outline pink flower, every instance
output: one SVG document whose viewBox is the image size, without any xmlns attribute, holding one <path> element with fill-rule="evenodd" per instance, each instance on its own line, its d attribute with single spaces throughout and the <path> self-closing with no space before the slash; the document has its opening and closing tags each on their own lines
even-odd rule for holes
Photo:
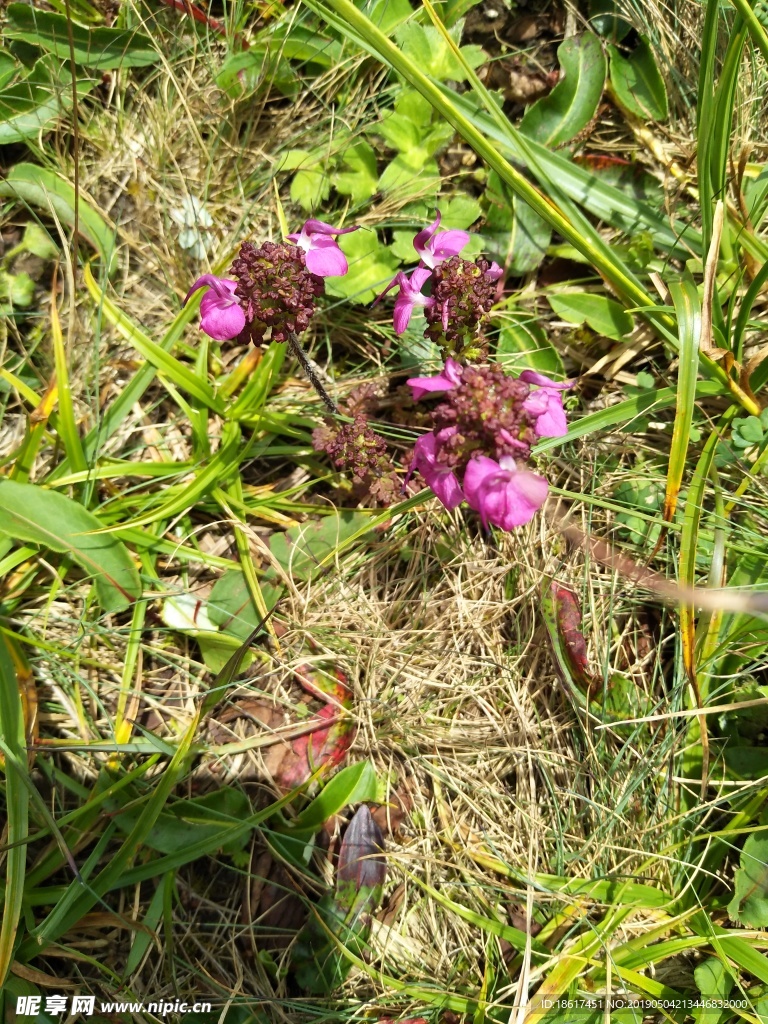
<svg viewBox="0 0 768 1024">
<path fill-rule="evenodd" d="M 306 221 L 300 232 L 288 235 L 287 239 L 305 251 L 305 263 L 308 270 L 319 277 L 342 276 L 348 272 L 348 261 L 333 236 L 349 233 L 359 229 L 359 225 L 344 229 L 337 229 L 324 222 L 311 219 Z"/>
<path fill-rule="evenodd" d="M 530 521 L 536 512 L 545 502 L 548 492 L 548 482 L 542 477 L 525 469 L 518 469 L 514 459 L 510 456 L 502 456 L 498 462 L 485 456 L 470 459 L 464 475 L 464 487 L 465 497 L 469 505 L 479 512 L 485 529 L 491 523 L 507 531 Z"/>
<path fill-rule="evenodd" d="M 441 220 L 441 215 L 438 210 L 436 219 L 426 228 L 416 234 L 413 241 L 413 245 L 421 260 L 421 265 L 433 269 L 445 260 L 460 253 L 470 240 L 470 236 L 467 232 L 459 230 L 449 230 L 436 232 Z"/>
<path fill-rule="evenodd" d="M 200 328 L 213 339 L 220 341 L 230 340 L 238 336 L 245 326 L 246 319 L 245 314 L 234 294 L 238 281 L 220 278 L 210 274 L 204 274 L 196 280 L 184 299 L 185 304 L 194 292 L 206 286 L 210 289 L 203 297 L 200 304 L 201 317 Z"/>
<path fill-rule="evenodd" d="M 411 466 L 405 478 L 404 485 L 408 483 L 414 471 L 418 470 L 430 488 L 449 511 L 456 508 L 464 498 L 458 479 L 451 469 L 438 463 L 435 456 L 442 440 L 456 432 L 457 427 L 448 427 L 436 434 L 432 432 L 420 437 L 415 444 Z"/>
<path fill-rule="evenodd" d="M 429 392 L 450 390 L 462 383 L 460 364 L 448 356 L 442 373 L 428 377 L 411 378 L 406 383 L 411 387 L 414 400 L 419 400 L 425 394 Z"/>
<path fill-rule="evenodd" d="M 398 273 L 390 286 L 399 285 L 400 289 L 394 307 L 394 327 L 397 335 L 402 335 L 407 328 L 415 306 L 431 306 L 434 300 L 422 294 L 421 289 L 432 274 L 427 268 L 417 268 L 411 273 L 410 280 L 403 270 Z"/>
<path fill-rule="evenodd" d="M 523 407 L 531 416 L 536 417 L 534 430 L 538 437 L 561 437 L 567 433 L 567 424 L 560 391 L 573 387 L 574 381 L 556 383 L 547 377 L 532 370 L 527 370 L 520 374 L 519 379 L 525 383 L 537 385 L 539 390 L 532 392 L 523 403 Z"/>
</svg>

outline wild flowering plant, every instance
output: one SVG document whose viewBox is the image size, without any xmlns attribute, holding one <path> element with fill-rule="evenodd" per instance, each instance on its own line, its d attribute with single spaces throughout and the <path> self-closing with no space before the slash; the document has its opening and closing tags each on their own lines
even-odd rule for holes
<svg viewBox="0 0 768 1024">
<path fill-rule="evenodd" d="M 415 236 L 413 243 L 421 262 L 409 276 L 401 271 L 382 294 L 398 285 L 394 314 L 395 332 L 403 334 L 417 305 L 424 308 L 426 323 L 425 336 L 440 346 L 446 361 L 440 373 L 427 377 L 414 377 L 408 381 L 414 400 L 441 393 L 444 399 L 432 410 L 433 430 L 416 441 L 405 483 L 417 472 L 446 507 L 452 510 L 464 501 L 478 512 L 486 529 L 491 523 L 507 531 L 529 522 L 548 497 L 548 481 L 529 468 L 532 445 L 541 437 L 565 435 L 567 428 L 562 396 L 573 382 L 557 383 L 530 369 L 513 378 L 499 365 L 473 365 L 485 351 L 481 331 L 494 302 L 496 286 L 504 271 L 483 259 L 465 260 L 459 255 L 470 239 L 463 231 L 438 231 L 440 214 L 435 221 Z M 429 295 L 422 290 L 429 285 Z"/>
<path fill-rule="evenodd" d="M 529 522 L 548 497 L 548 481 L 530 468 L 531 448 L 540 437 L 562 436 L 567 430 L 562 394 L 573 382 L 558 383 L 530 369 L 513 378 L 498 364 L 477 365 L 484 350 L 482 330 L 488 318 L 503 270 L 481 258 L 470 261 L 459 256 L 471 238 L 464 230 L 439 230 L 439 211 L 435 220 L 413 238 L 419 264 L 410 274 L 400 271 L 376 301 L 397 286 L 394 314 L 395 333 L 403 334 L 417 306 L 425 309 L 425 335 L 441 347 L 446 362 L 438 374 L 408 380 L 414 400 L 441 395 L 431 414 L 433 429 L 416 441 L 403 487 L 417 471 L 446 508 L 453 509 L 464 501 L 479 514 L 483 525 L 509 530 Z M 201 302 L 201 329 L 213 339 L 249 341 L 259 346 L 267 340 L 290 343 L 315 387 L 332 413 L 340 412 L 324 390 L 296 338 L 308 327 L 327 276 L 341 276 L 348 271 L 347 261 L 335 238 L 358 228 L 339 229 L 318 220 L 311 220 L 281 243 L 243 243 L 231 269 L 231 279 L 204 274 L 191 287 L 187 299 L 202 286 L 208 289 Z M 342 411 L 349 422 L 329 421 L 313 433 L 314 448 L 327 452 L 336 467 L 350 471 L 358 494 L 387 505 L 397 497 L 398 479 L 382 438 L 369 427 L 369 410 L 378 395 L 366 384 L 352 392 Z"/>
</svg>

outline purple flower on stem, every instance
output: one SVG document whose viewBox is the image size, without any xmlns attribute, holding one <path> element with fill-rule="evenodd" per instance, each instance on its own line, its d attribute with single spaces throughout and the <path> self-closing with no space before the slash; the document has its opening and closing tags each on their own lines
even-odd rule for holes
<svg viewBox="0 0 768 1024">
<path fill-rule="evenodd" d="M 288 240 L 304 250 L 306 267 L 312 273 L 320 277 L 345 275 L 348 270 L 348 263 L 344 254 L 333 237 L 358 230 L 359 226 L 342 229 L 337 229 L 322 221 L 310 219 L 306 221 L 299 233 L 294 233 L 287 236 Z"/>
<path fill-rule="evenodd" d="M 567 424 L 562 402 L 562 391 L 573 387 L 574 381 L 556 383 L 547 377 L 532 370 L 527 370 L 520 374 L 519 379 L 525 383 L 537 385 L 539 389 L 528 396 L 523 404 L 523 408 L 535 419 L 534 429 L 537 437 L 561 437 L 567 433 Z"/>
<path fill-rule="evenodd" d="M 464 497 L 458 479 L 449 467 L 439 464 L 436 457 L 439 446 L 450 435 L 456 433 L 456 427 L 449 427 L 437 433 L 431 432 L 420 437 L 415 444 L 411 464 L 403 485 L 407 485 L 414 471 L 418 470 L 430 488 L 448 510 L 452 510 L 460 504 Z"/>
<path fill-rule="evenodd" d="M 507 531 L 529 522 L 546 500 L 548 492 L 548 483 L 543 477 L 524 469 L 518 469 L 515 460 L 510 456 L 502 456 L 498 462 L 485 456 L 470 459 L 464 475 L 464 487 L 465 497 L 469 505 L 480 513 L 482 523 L 485 528 L 491 523 Z"/>
<path fill-rule="evenodd" d="M 398 336 L 403 334 L 407 328 L 413 311 L 416 306 L 430 307 L 434 300 L 430 297 L 422 295 L 421 289 L 432 274 L 427 268 L 417 268 L 411 273 L 410 278 L 402 270 L 397 274 L 391 286 L 397 284 L 400 289 L 394 306 L 394 323 L 395 331 Z"/>
<path fill-rule="evenodd" d="M 245 314 L 234 294 L 239 282 L 234 280 L 219 278 L 210 274 L 204 274 L 195 281 L 184 299 L 185 304 L 194 292 L 206 286 L 210 289 L 203 297 L 200 304 L 201 316 L 200 329 L 217 341 L 231 340 L 237 337 L 245 327 L 246 319 Z"/>
<path fill-rule="evenodd" d="M 438 210 L 436 219 L 426 228 L 416 234 L 413 241 L 413 245 L 421 260 L 421 265 L 433 269 L 445 260 L 458 254 L 470 242 L 470 236 L 467 232 L 455 229 L 437 232 L 442 216 Z"/>
<path fill-rule="evenodd" d="M 406 383 L 411 387 L 414 400 L 420 400 L 427 392 L 445 391 L 450 390 L 460 385 L 462 381 L 460 364 L 448 356 L 441 374 L 425 377 L 410 378 Z"/>
</svg>

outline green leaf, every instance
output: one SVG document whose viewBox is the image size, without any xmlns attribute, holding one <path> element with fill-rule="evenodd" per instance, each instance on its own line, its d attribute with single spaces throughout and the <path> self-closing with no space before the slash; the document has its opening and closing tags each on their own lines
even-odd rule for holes
<svg viewBox="0 0 768 1024">
<path fill-rule="evenodd" d="M 555 87 L 550 94 L 534 103 L 526 112 L 520 124 L 520 132 L 550 147 L 569 141 L 586 127 L 594 117 L 602 95 L 606 73 L 606 63 L 601 42 L 598 37 L 590 33 L 568 38 L 558 48 L 558 58 L 565 76 Z"/>
<path fill-rule="evenodd" d="M 376 156 L 372 147 L 365 141 L 360 141 L 344 152 L 343 163 L 350 170 L 337 172 L 333 180 L 333 185 L 337 192 L 344 195 L 349 195 L 354 204 L 359 205 L 368 201 L 376 193 L 378 186 L 378 174 Z"/>
<path fill-rule="evenodd" d="M 768 927 L 768 836 L 763 833 L 753 833 L 747 837 L 741 855 L 739 868 L 735 874 L 735 889 L 733 897 L 728 906 L 728 913 L 732 920 L 741 923 L 744 927 L 762 929 Z"/>
<path fill-rule="evenodd" d="M 387 166 L 379 178 L 378 187 L 381 191 L 387 193 L 397 190 L 406 194 L 412 194 L 416 189 L 420 193 L 436 193 L 441 183 L 437 162 L 428 155 L 427 151 L 421 148 L 414 148 L 408 153 L 399 153 Z"/>
<path fill-rule="evenodd" d="M 300 170 L 295 174 L 290 187 L 291 199 L 307 211 L 312 211 L 330 196 L 331 179 L 323 166 L 319 165 L 313 168 Z"/>
<path fill-rule="evenodd" d="M 315 575 L 322 560 L 339 548 L 347 537 L 353 536 L 371 520 L 366 514 L 345 510 L 338 513 L 292 527 L 284 533 L 273 535 L 270 539 L 270 551 L 293 579 L 308 580 Z M 271 571 L 264 576 L 270 578 Z"/>
<path fill-rule="evenodd" d="M 489 254 L 508 268 L 511 273 L 521 275 L 531 272 L 541 264 L 552 237 L 552 228 L 527 204 L 503 186 L 497 174 L 493 172 L 489 175 L 486 198 L 490 205 L 487 217 L 487 227 L 481 235 Z"/>
<path fill-rule="evenodd" d="M 18 926 L 23 903 L 27 853 L 26 842 L 28 833 L 29 791 L 24 782 L 29 782 L 26 730 L 19 682 L 11 651 L 4 637 L 0 636 L 0 733 L 4 748 L 2 763 L 5 780 L 5 809 L 4 843 L 8 844 L 4 869 L 4 895 L 0 928 L 0 992 L 2 992 L 14 955 Z"/>
<path fill-rule="evenodd" d="M 406 25 L 401 26 L 395 34 L 404 54 L 411 59 L 427 74 L 439 81 L 450 80 L 460 82 L 466 79 L 466 72 L 443 37 L 434 26 L 424 26 L 410 20 Z M 478 67 L 487 57 L 480 46 L 463 46 L 461 50 L 471 67 Z M 460 41 L 463 26 L 459 23 L 450 30 L 451 37 L 457 45 Z"/>
<path fill-rule="evenodd" d="M 55 259 L 59 252 L 59 247 L 52 239 L 48 232 L 35 222 L 29 222 L 25 228 L 21 243 L 24 250 L 45 260 Z"/>
<path fill-rule="evenodd" d="M 602 295 L 591 293 L 566 293 L 559 295 L 552 294 L 547 296 L 549 302 L 556 315 L 570 323 L 581 324 L 585 322 L 597 333 L 615 340 L 620 340 L 632 332 L 634 325 L 633 318 L 617 302 Z"/>
<path fill-rule="evenodd" d="M 496 355 L 507 370 L 516 374 L 525 369 L 533 369 L 546 375 L 558 378 L 565 374 L 560 357 L 549 341 L 545 332 L 538 324 L 534 315 L 521 310 L 508 310 L 498 315 L 502 324 L 496 343 Z"/>
<path fill-rule="evenodd" d="M 366 303 L 375 298 L 389 282 L 397 271 L 399 262 L 391 253 L 388 248 L 380 244 L 374 231 L 362 230 L 338 237 L 338 243 L 347 257 L 349 265 L 349 272 L 344 277 L 326 278 L 326 292 L 333 296 L 351 299 L 357 302 Z"/>
<path fill-rule="evenodd" d="M 661 121 L 667 118 L 668 108 L 666 88 L 647 38 L 640 35 L 639 43 L 627 57 L 622 56 L 615 46 L 609 45 L 610 82 L 616 98 L 622 108 L 644 121 L 649 120 Z"/>
<path fill-rule="evenodd" d="M 333 776 L 320 793 L 291 823 L 290 827 L 285 829 L 286 834 L 295 836 L 300 833 L 312 833 L 318 830 L 322 824 L 337 814 L 347 805 L 375 800 L 378 782 L 375 770 L 369 761 L 363 761 L 346 767 Z"/>
<path fill-rule="evenodd" d="M 84 27 L 73 22 L 63 15 L 37 9 L 24 3 L 10 3 L 6 10 L 6 24 L 3 32 L 7 39 L 21 40 L 49 51 L 61 60 L 70 61 L 70 28 L 72 36 L 75 64 L 104 71 L 124 67 L 152 66 L 158 63 L 159 56 L 149 37 L 135 31 L 102 27 Z"/>
<path fill-rule="evenodd" d="M 230 98 L 237 99 L 253 94 L 264 80 L 271 67 L 272 62 L 265 48 L 253 46 L 246 51 L 230 53 L 221 65 L 213 78 L 217 87 L 227 94 Z"/>
<path fill-rule="evenodd" d="M 19 69 L 16 61 L 12 55 L 0 49 L 0 90 L 11 82 L 16 75 Z"/>
<path fill-rule="evenodd" d="M 255 607 L 243 572 L 236 570 L 227 570 L 217 581 L 212 590 L 206 607 L 211 622 L 228 634 L 242 641 L 252 632 L 262 617 L 261 613 Z M 284 589 L 266 583 L 262 588 L 266 608 L 269 612 L 276 604 Z"/>
<path fill-rule="evenodd" d="M 226 786 L 217 788 L 216 792 L 193 798 L 177 800 L 166 805 L 151 827 L 144 840 L 144 844 L 151 849 L 164 854 L 176 854 L 195 843 L 214 840 L 218 835 L 221 847 L 228 846 L 229 851 L 243 848 L 247 837 L 240 832 L 233 841 L 227 844 L 227 831 L 234 828 L 250 813 L 250 804 L 247 795 L 241 790 Z M 118 800 L 105 800 L 105 806 L 121 832 L 128 834 L 133 830 L 143 811 L 140 803 L 123 809 L 131 793 L 123 789 Z"/>
<path fill-rule="evenodd" d="M 388 35 L 392 33 L 394 29 L 413 16 L 413 8 L 408 0 L 366 0 L 361 8 L 380 31 Z"/>
<path fill-rule="evenodd" d="M 589 23 L 596 33 L 613 42 L 619 42 L 627 36 L 632 29 L 631 24 L 621 17 L 619 7 L 615 0 L 590 0 L 589 7 Z"/>
<path fill-rule="evenodd" d="M 0 196 L 7 196 L 35 207 L 49 215 L 52 208 L 63 223 L 72 229 L 74 225 L 75 191 L 69 181 L 42 167 L 29 163 L 19 163 L 14 165 L 5 179 L 0 182 Z M 110 268 L 115 252 L 115 233 L 81 193 L 78 205 L 78 228 L 83 238 L 96 249 L 106 266 Z"/>
<path fill-rule="evenodd" d="M 52 58 L 47 55 L 37 62 L 28 74 L 18 81 L 3 88 L 0 92 L 0 146 L 38 137 L 41 130 L 52 124 L 72 106 L 72 91 L 70 86 L 61 80 L 61 69 L 53 66 Z M 77 82 L 78 97 L 84 95 L 95 86 L 97 81 L 85 78 Z"/>
<path fill-rule="evenodd" d="M 0 268 L 0 302 L 9 303 L 11 308 L 18 307 L 25 308 L 31 305 L 34 297 L 35 283 L 31 277 L 25 272 L 18 274 L 10 274 Z"/>
<path fill-rule="evenodd" d="M 112 535 L 97 533 L 103 526 L 96 517 L 72 499 L 36 485 L 0 479 L 0 518 L 3 533 L 8 536 L 68 555 L 93 578 L 99 603 L 108 612 L 122 611 L 141 595 L 142 587 L 138 573 L 125 546 Z"/>
</svg>

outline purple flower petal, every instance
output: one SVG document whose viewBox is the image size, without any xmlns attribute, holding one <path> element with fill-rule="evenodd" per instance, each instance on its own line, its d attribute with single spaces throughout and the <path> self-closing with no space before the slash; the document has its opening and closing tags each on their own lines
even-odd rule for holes
<svg viewBox="0 0 768 1024">
<path fill-rule="evenodd" d="M 562 391 L 572 388 L 576 381 L 555 382 L 544 375 L 532 370 L 525 370 L 518 378 L 524 382 L 537 386 L 541 389 L 531 393 L 523 403 L 523 407 L 531 416 L 536 417 L 534 429 L 538 437 L 561 437 L 567 433 L 567 423 L 562 401 Z"/>
<path fill-rule="evenodd" d="M 423 229 L 414 236 L 413 245 L 424 267 L 433 269 L 445 260 L 459 253 L 470 240 L 469 234 L 464 231 L 452 229 L 441 232 L 436 232 L 441 220 L 441 215 L 438 210 L 436 218 L 428 227 Z"/>
<path fill-rule="evenodd" d="M 504 455 L 499 462 L 484 456 L 470 460 L 464 475 L 464 487 L 465 497 L 469 505 L 479 512 L 485 529 L 491 523 L 507 531 L 531 521 L 536 511 L 545 503 L 548 492 L 548 483 L 544 478 L 527 470 L 517 469 L 513 458 Z"/>
<path fill-rule="evenodd" d="M 429 392 L 450 390 L 457 386 L 461 383 L 461 366 L 449 356 L 440 374 L 428 377 L 409 378 L 406 383 L 411 387 L 414 400 L 418 400 L 425 394 Z"/>
<path fill-rule="evenodd" d="M 518 379 L 526 383 L 533 384 L 543 388 L 551 389 L 557 391 L 569 389 L 575 385 L 576 381 L 564 381 L 559 383 L 552 380 L 544 375 L 532 370 L 525 370 L 520 374 Z"/>
<path fill-rule="evenodd" d="M 462 230 L 450 229 L 436 234 L 428 245 L 428 247 L 437 258 L 441 261 L 458 254 L 470 241 L 470 234 Z"/>
<path fill-rule="evenodd" d="M 436 218 L 429 226 L 421 230 L 414 236 L 413 245 L 420 258 L 426 249 L 427 244 L 429 240 L 435 232 L 441 221 L 441 214 L 438 209 Z"/>
<path fill-rule="evenodd" d="M 406 295 L 402 294 L 396 299 L 393 314 L 393 321 L 395 332 L 399 337 L 406 331 L 409 324 L 414 307 L 414 305 Z"/>
<path fill-rule="evenodd" d="M 396 275 L 395 282 L 400 288 L 395 304 L 393 320 L 396 334 L 401 335 L 406 330 L 415 306 L 429 306 L 433 304 L 433 299 L 422 294 L 420 290 L 422 286 L 431 275 L 430 271 L 424 268 L 417 268 L 412 273 L 409 279 L 405 273 L 401 271 Z"/>
<path fill-rule="evenodd" d="M 201 319 L 200 328 L 213 339 L 220 341 L 230 340 L 238 336 L 243 329 L 246 321 L 245 314 L 234 294 L 238 281 L 220 278 L 206 273 L 198 278 L 185 297 L 185 303 L 197 289 L 208 286 L 209 290 L 203 297 L 200 304 Z"/>
<path fill-rule="evenodd" d="M 406 485 L 414 471 L 418 470 L 430 488 L 448 510 L 452 510 L 460 504 L 464 497 L 459 481 L 451 469 L 437 463 L 436 456 L 440 441 L 457 430 L 454 426 L 440 432 L 441 438 L 432 432 L 421 437 L 416 441 L 411 467 L 405 479 Z"/>
<path fill-rule="evenodd" d="M 348 263 L 344 253 L 330 237 L 316 240 L 315 245 L 306 252 L 305 263 L 308 270 L 319 277 L 336 276 L 344 276 L 348 270 Z"/>
<path fill-rule="evenodd" d="M 308 270 L 320 277 L 333 276 L 342 276 L 348 272 L 348 262 L 333 236 L 346 234 L 359 229 L 359 225 L 343 229 L 338 229 L 322 221 L 310 219 L 305 222 L 300 232 L 288 235 L 286 239 L 304 250 L 306 254 L 305 261 Z"/>
</svg>

